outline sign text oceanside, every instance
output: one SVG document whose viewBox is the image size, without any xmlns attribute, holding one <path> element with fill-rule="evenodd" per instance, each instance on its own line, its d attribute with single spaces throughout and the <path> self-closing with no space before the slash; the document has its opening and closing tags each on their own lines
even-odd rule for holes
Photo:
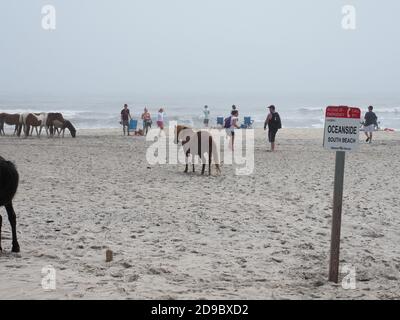
<svg viewBox="0 0 400 320">
<path fill-rule="evenodd" d="M 343 106 L 339 106 L 335 107 L 331 106 L 326 109 L 324 137 L 324 148 L 333 151 L 353 151 L 357 149 L 359 144 L 359 129 L 361 114 L 361 110 L 358 108 Z"/>
</svg>

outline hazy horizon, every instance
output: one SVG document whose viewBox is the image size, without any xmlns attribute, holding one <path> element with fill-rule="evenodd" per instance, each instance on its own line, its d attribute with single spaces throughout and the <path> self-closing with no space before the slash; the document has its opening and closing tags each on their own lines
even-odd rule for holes
<svg viewBox="0 0 400 320">
<path fill-rule="evenodd" d="M 113 95 L 120 94 L 149 96 L 188 95 L 215 95 L 219 96 L 272 95 L 353 95 L 398 96 L 398 85 L 400 78 L 400 47 L 398 43 L 400 2 L 389 0 L 383 4 L 373 0 L 351 1 L 356 8 L 357 30 L 347 31 L 342 28 L 342 8 L 347 1 L 332 0 L 328 3 L 314 0 L 294 1 L 269 1 L 255 0 L 246 2 L 237 0 L 203 1 L 172 0 L 168 1 L 109 1 L 91 0 L 51 1 L 27 0 L 17 1 L 5 0 L 0 3 L 0 52 L 0 93 L 4 95 L 72 95 Z M 46 31 L 41 27 L 41 7 L 48 4 L 56 8 L 56 30 Z"/>
</svg>

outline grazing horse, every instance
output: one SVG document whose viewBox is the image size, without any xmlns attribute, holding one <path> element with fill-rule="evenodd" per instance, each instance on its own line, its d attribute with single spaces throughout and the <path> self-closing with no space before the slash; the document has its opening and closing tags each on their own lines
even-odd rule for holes
<svg viewBox="0 0 400 320">
<path fill-rule="evenodd" d="M 59 137 L 61 132 L 62 134 L 62 138 L 64 138 L 65 130 L 66 129 L 68 129 L 70 132 L 72 137 L 75 138 L 76 136 L 76 130 L 75 128 L 69 120 L 65 120 L 64 123 L 61 122 L 57 120 L 53 121 L 54 130 L 58 132 L 58 135 Z"/>
<path fill-rule="evenodd" d="M 76 130 L 75 128 L 70 121 L 64 119 L 63 115 L 60 113 L 48 113 L 46 125 L 50 128 L 50 135 L 53 136 L 56 130 L 60 129 L 62 133 L 62 137 L 64 137 L 65 128 L 66 130 L 67 128 L 70 132 L 72 137 L 75 138 L 76 136 Z"/>
<path fill-rule="evenodd" d="M 208 131 L 202 130 L 196 132 L 192 129 L 188 127 L 180 125 L 175 126 L 175 137 L 174 141 L 177 145 L 180 141 L 184 150 L 186 163 L 185 172 L 186 174 L 188 171 L 188 158 L 191 154 L 193 161 L 195 156 L 199 156 L 202 161 L 202 170 L 201 174 L 204 175 L 205 172 L 206 160 L 205 154 L 207 153 L 208 155 L 209 175 L 211 175 L 211 168 L 212 158 L 214 158 L 215 165 L 218 173 L 221 173 L 219 162 L 219 157 L 218 153 L 217 146 L 212 136 Z M 193 172 L 195 171 L 194 160 L 193 162 Z"/>
<path fill-rule="evenodd" d="M 20 117 L 20 121 L 22 124 L 24 129 L 25 137 L 28 137 L 31 133 L 32 135 L 33 128 L 35 128 L 38 136 L 40 137 L 41 133 L 43 127 L 46 127 L 47 132 L 47 126 L 46 126 L 47 118 L 47 113 L 22 113 Z M 41 127 L 38 133 L 37 127 Z M 32 126 L 32 130 L 31 132 L 31 128 Z"/>
<path fill-rule="evenodd" d="M 20 121 L 20 114 L 16 114 L 0 113 L 0 135 L 5 135 L 4 128 L 4 124 L 10 125 L 14 125 L 15 126 L 14 135 L 19 133 L 20 132 L 19 129 L 22 125 L 22 123 Z"/>
<path fill-rule="evenodd" d="M 19 180 L 19 176 L 14 164 L 0 157 L 0 207 L 5 206 L 11 226 L 12 230 L 12 252 L 19 252 L 20 248 L 17 240 L 16 223 L 16 216 L 15 212 L 13 208 L 12 201 L 17 190 Z M 2 218 L 0 214 L 0 252 L 2 251 L 1 244 L 1 234 Z"/>
</svg>

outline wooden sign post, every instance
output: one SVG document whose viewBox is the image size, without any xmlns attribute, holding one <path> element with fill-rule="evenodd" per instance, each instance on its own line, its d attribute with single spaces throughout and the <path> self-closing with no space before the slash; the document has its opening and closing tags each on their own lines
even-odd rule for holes
<svg viewBox="0 0 400 320">
<path fill-rule="evenodd" d="M 344 179 L 345 157 L 345 151 L 337 151 L 336 154 L 335 172 L 334 189 L 333 207 L 332 224 L 331 239 L 330 256 L 329 277 L 329 281 L 337 283 L 339 275 L 339 266 L 340 246 L 341 224 L 342 211 L 343 191 Z"/>
<path fill-rule="evenodd" d="M 338 283 L 339 277 L 340 243 L 343 193 L 345 161 L 345 151 L 353 151 L 357 149 L 359 142 L 359 128 L 361 113 L 360 108 L 351 108 L 344 106 L 338 107 L 327 107 L 326 112 L 324 139 L 324 148 L 336 152 L 335 170 L 333 203 L 332 226 L 330 253 L 329 281 Z"/>
</svg>

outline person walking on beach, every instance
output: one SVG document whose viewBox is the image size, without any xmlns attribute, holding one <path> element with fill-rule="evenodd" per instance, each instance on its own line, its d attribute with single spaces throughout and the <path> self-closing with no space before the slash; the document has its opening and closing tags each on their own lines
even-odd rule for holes
<svg viewBox="0 0 400 320">
<path fill-rule="evenodd" d="M 164 129 L 164 115 L 165 117 L 164 109 L 162 108 L 160 108 L 158 112 L 157 121 L 157 125 L 160 130 L 159 136 L 160 134 L 161 136 L 161 133 Z"/>
<path fill-rule="evenodd" d="M 127 133 L 128 137 L 130 135 L 129 130 L 129 120 L 132 119 L 130 113 L 127 103 L 126 105 L 125 103 L 124 107 L 121 112 L 121 123 L 123 127 L 123 134 L 124 136 L 126 132 L 125 130 L 125 126 L 127 129 Z"/>
<path fill-rule="evenodd" d="M 275 138 L 278 131 L 278 130 L 282 128 L 281 120 L 279 114 L 275 111 L 275 107 L 276 106 L 272 105 L 268 107 L 270 112 L 267 117 L 264 124 L 264 130 L 266 130 L 267 125 L 268 127 L 268 139 L 271 144 L 271 152 L 275 152 Z"/>
<path fill-rule="evenodd" d="M 378 128 L 378 124 L 377 121 L 378 119 L 376 115 L 373 111 L 373 106 L 369 106 L 368 111 L 365 115 L 364 120 L 364 132 L 366 136 L 367 137 L 366 142 L 372 143 L 373 132 L 375 131 L 375 128 Z"/>
<path fill-rule="evenodd" d="M 204 122 L 203 122 L 205 127 L 208 128 L 209 124 L 209 121 L 210 111 L 207 105 L 205 105 L 204 108 L 203 112 L 204 114 Z"/>
<path fill-rule="evenodd" d="M 143 132 L 145 136 L 147 135 L 148 131 L 152 124 L 151 115 L 147 108 L 144 108 L 144 112 L 142 113 L 141 118 L 143 121 Z"/>
<path fill-rule="evenodd" d="M 235 129 L 240 129 L 239 124 L 238 126 L 239 117 L 238 119 L 239 114 L 238 110 L 232 110 L 231 112 L 231 116 L 225 119 L 225 126 L 228 137 L 230 138 L 229 143 L 229 147 L 233 152 L 234 150 L 234 143 L 235 133 Z"/>
</svg>

